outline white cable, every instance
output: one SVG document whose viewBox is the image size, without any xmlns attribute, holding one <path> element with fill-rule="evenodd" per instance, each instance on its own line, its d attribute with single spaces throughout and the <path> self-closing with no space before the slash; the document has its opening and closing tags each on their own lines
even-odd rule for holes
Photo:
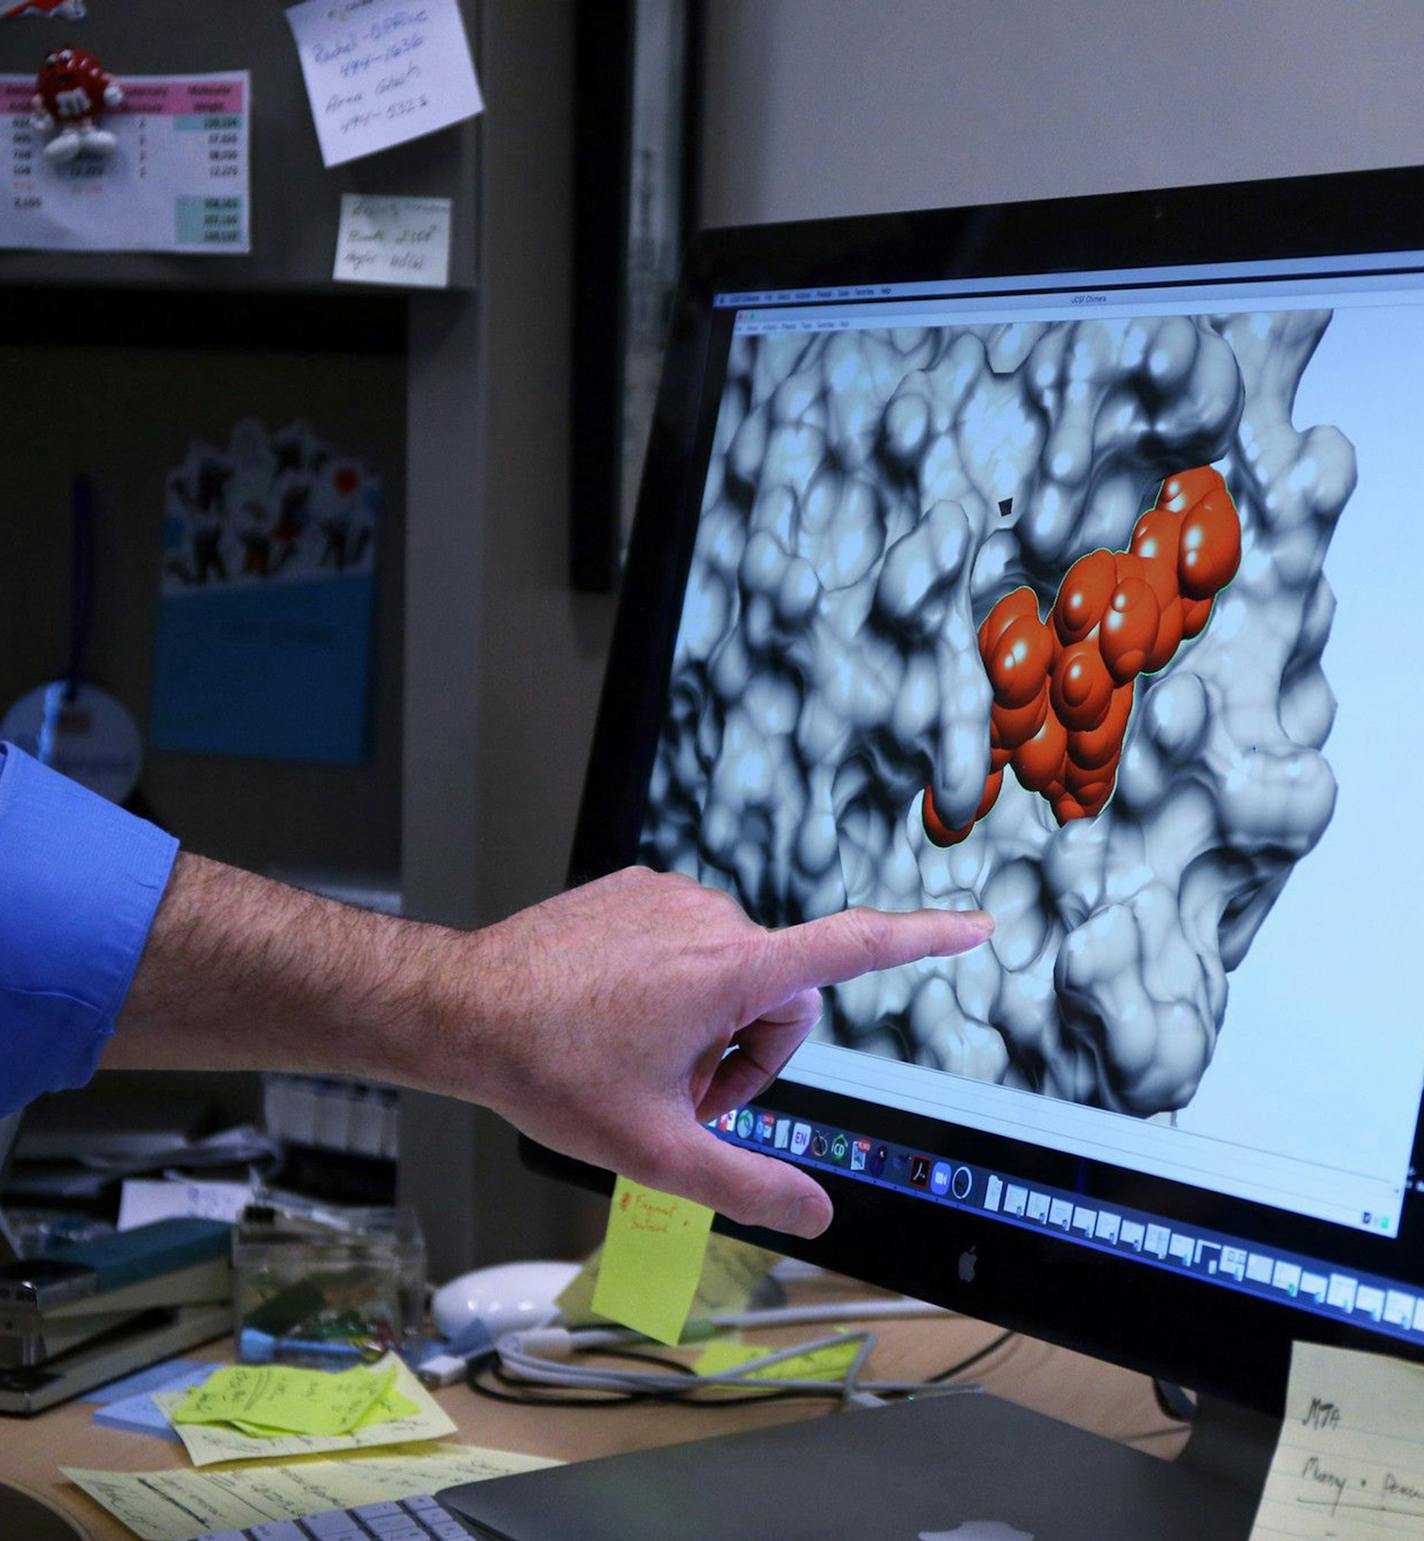
<svg viewBox="0 0 1424 1541">
<path fill-rule="evenodd" d="M 979 1390 L 977 1385 L 946 1386 L 943 1382 L 878 1382 L 859 1379 L 878 1338 L 869 1331 L 836 1334 L 780 1350 L 723 1373 L 698 1375 L 690 1386 L 686 1375 L 588 1366 L 571 1363 L 571 1356 L 582 1351 L 647 1341 L 642 1334 L 619 1328 L 572 1329 L 553 1327 L 505 1334 L 495 1348 L 506 1374 L 535 1383 L 586 1389 L 691 1394 L 706 1386 L 727 1385 L 742 1389 L 835 1392 L 846 1406 L 865 1403 L 877 1393 L 947 1393 Z M 723 1314 L 698 1324 L 712 1329 L 799 1325 L 824 1321 L 936 1317 L 951 1314 L 925 1303 L 905 1299 L 826 1303 L 821 1305 Z M 858 1341 L 862 1345 L 843 1380 L 748 1378 L 753 1373 L 819 1349 Z"/>
<path fill-rule="evenodd" d="M 550 1363 L 531 1356 L 501 1353 L 501 1362 L 512 1378 L 567 1388 L 619 1391 L 664 1391 L 686 1396 L 709 1386 L 725 1385 L 744 1390 L 822 1392 L 849 1399 L 845 1380 L 813 1380 L 760 1377 L 748 1382 L 744 1371 L 697 1375 L 694 1380 L 682 1375 L 586 1368 Z M 978 1383 L 856 1381 L 850 1395 L 875 1394 L 950 1394 L 980 1391 Z M 806 1350 L 800 1347 L 786 1351 L 785 1358 L 794 1358 Z"/>
<path fill-rule="evenodd" d="M 903 1297 L 898 1299 L 841 1302 L 724 1314 L 708 1319 L 714 1327 L 746 1327 L 799 1325 L 822 1321 L 921 1318 L 941 1318 L 955 1314 L 940 1307 Z"/>
</svg>

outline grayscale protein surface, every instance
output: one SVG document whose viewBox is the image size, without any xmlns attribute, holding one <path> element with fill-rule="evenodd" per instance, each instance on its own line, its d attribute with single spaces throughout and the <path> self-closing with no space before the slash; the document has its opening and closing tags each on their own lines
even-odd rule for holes
<svg viewBox="0 0 1424 1541">
<path fill-rule="evenodd" d="M 1186 1106 L 1209 1065 L 1226 1010 L 1228 982 L 1290 874 L 1329 824 L 1337 789 L 1322 750 L 1336 704 L 1319 664 L 1335 605 L 1321 568 L 1334 525 L 1354 485 L 1354 449 L 1335 427 L 1294 428 L 1292 398 L 1330 314 L 1296 312 L 736 337 L 732 343 L 639 859 L 729 890 L 763 923 L 788 924 L 853 906 L 987 908 L 998 922 L 992 943 L 956 960 L 927 960 L 828 991 L 820 1034 L 847 1046 L 1144 1117 Z M 1113 797 L 1099 816 L 1058 826 L 1047 803 L 1006 773 L 999 801 L 962 844 L 940 849 L 923 834 L 919 805 L 927 783 L 948 826 L 972 818 L 988 772 L 991 693 L 976 644 L 976 626 L 1008 589 L 1031 584 L 1045 614 L 1070 563 L 1096 547 L 1122 550 L 1165 475 L 1211 462 L 1224 476 L 1243 524 L 1242 565 L 1201 632 L 1158 675 L 1141 678 Z"/>
</svg>

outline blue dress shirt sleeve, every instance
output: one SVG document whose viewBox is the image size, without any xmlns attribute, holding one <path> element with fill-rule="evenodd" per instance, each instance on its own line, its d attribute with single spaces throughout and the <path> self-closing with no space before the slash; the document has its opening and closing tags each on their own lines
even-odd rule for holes
<svg viewBox="0 0 1424 1541">
<path fill-rule="evenodd" d="M 42 1093 L 80 1086 L 92 1075 L 98 1056 L 113 1031 L 177 854 L 177 840 L 9 745 L 0 746 L 0 1115 L 17 1110 Z"/>
</svg>

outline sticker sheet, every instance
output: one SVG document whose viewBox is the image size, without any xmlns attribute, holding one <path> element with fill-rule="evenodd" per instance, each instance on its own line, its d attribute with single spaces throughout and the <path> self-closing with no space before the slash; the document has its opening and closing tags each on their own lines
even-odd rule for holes
<svg viewBox="0 0 1424 1541">
<path fill-rule="evenodd" d="M 189 76 L 134 76 L 121 78 L 124 106 L 103 114 L 102 127 L 118 141 L 111 155 L 81 155 L 63 164 L 52 164 L 43 154 L 48 135 L 33 123 L 34 76 L 0 75 L 0 248 L 113 251 L 155 251 L 218 255 L 250 252 L 250 79 L 247 71 Z"/>
</svg>

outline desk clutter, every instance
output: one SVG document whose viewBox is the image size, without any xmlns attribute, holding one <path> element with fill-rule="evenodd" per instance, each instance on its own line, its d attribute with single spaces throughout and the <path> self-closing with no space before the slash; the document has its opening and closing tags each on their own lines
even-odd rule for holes
<svg viewBox="0 0 1424 1541">
<path fill-rule="evenodd" d="M 981 1415 L 967 1411 L 980 1387 L 962 1377 L 1013 1335 L 1005 1333 L 925 1382 L 869 1378 L 876 1319 L 949 1316 L 937 1308 L 895 1296 L 817 1302 L 813 1270 L 713 1232 L 710 1214 L 685 1200 L 619 1180 L 603 1243 L 578 1270 L 523 1267 L 531 1287 L 513 1329 L 478 1317 L 480 1302 L 508 1303 L 509 1290 L 480 1289 L 482 1278 L 508 1281 L 509 1269 L 488 1269 L 447 1286 L 434 1314 L 444 1338 L 423 1337 L 423 1253 L 408 1221 L 389 1213 L 341 1226 L 256 1208 L 233 1227 L 210 1221 L 166 1221 L 123 1235 L 123 1256 L 72 1248 L 85 1259 L 24 1296 L 11 1279 L 4 1320 L 12 1359 L 25 1345 L 60 1346 L 53 1324 L 113 1315 L 102 1307 L 179 1278 L 211 1297 L 220 1279 L 241 1347 L 255 1330 L 263 1340 L 259 1363 L 167 1360 L 90 1391 L 95 1426 L 165 1443 L 184 1467 L 133 1472 L 64 1463 L 61 1475 L 145 1541 L 345 1541 L 374 1535 L 447 1541 L 468 1533 L 456 1516 L 485 1510 L 464 1492 L 468 1484 L 517 1475 L 523 1483 L 563 1463 L 541 1455 L 456 1442 L 464 1432 L 432 1393 L 452 1377 L 426 1378 L 425 1366 L 455 1362 L 473 1390 L 493 1375 L 500 1400 L 567 1407 L 572 1389 L 592 1408 L 626 1400 L 753 1402 L 781 1394 L 833 1398 L 845 1411 L 935 1395 L 967 1406 L 938 1416 L 967 1431 Z M 1416 1429 L 1424 1425 L 1424 1371 L 1386 1358 L 1298 1344 L 1286 1423 L 1253 1536 L 1308 1537 L 1421 1533 L 1424 1477 Z M 765 1331 L 818 1323 L 831 1330 L 786 1347 L 764 1340 Z M 1030 1416 L 986 1396 L 982 1421 Z M 512 1502 L 543 1504 L 541 1479 L 510 1490 Z M 556 1504 L 584 1486 L 551 1477 L 546 1496 Z M 783 1280 L 804 1276 L 801 1301 L 788 1306 Z M 649 1343 L 662 1343 L 683 1358 L 645 1358 Z M 661 1481 L 662 1456 L 648 1456 L 647 1480 Z M 841 1420 L 816 1420 L 835 1444 Z M 1105 1445 L 1100 1461 L 1125 1459 Z"/>
<path fill-rule="evenodd" d="M 223 1334 L 231 1318 L 230 1227 L 217 1221 L 174 1219 L 81 1243 L 40 1258 L 23 1260 L 0 1267 L 0 1412 L 29 1416 L 127 1372 Z"/>
<path fill-rule="evenodd" d="M 241 1362 L 266 1365 L 284 1363 L 343 1369 L 382 1361 L 393 1367 L 395 1350 L 418 1348 L 425 1307 L 425 1251 L 418 1225 L 408 1211 L 316 1209 L 290 1215 L 268 1203 L 247 1205 L 236 1224 L 204 1218 L 167 1218 L 0 1266 L 0 1412 L 30 1415 L 232 1329 Z M 428 1417 L 399 1436 L 425 1438 L 435 1432 Z M 399 1419 L 416 1412 L 393 1391 Z M 276 1382 L 253 1377 L 248 1385 L 268 1387 Z"/>
<path fill-rule="evenodd" d="M 548 1372 L 518 1356 L 549 1348 L 542 1334 L 556 1321 L 570 1338 L 570 1358 L 584 1350 L 577 1333 L 647 1341 L 602 1313 L 653 1314 L 653 1325 L 670 1343 L 691 1345 L 681 1391 L 714 1399 L 729 1380 L 757 1395 L 771 1395 L 792 1376 L 808 1385 L 837 1385 L 865 1356 L 865 1333 L 837 1333 L 791 1354 L 717 1335 L 719 1325 L 749 1311 L 748 1322 L 775 1317 L 785 1296 L 771 1276 L 778 1255 L 710 1233 L 710 1213 L 653 1191 L 625 1184 L 610 1211 L 609 1235 L 581 1269 L 547 1270 L 549 1297 L 528 1316 L 528 1329 L 503 1333 L 467 1312 L 435 1317 L 448 1329 L 442 1339 L 423 1338 L 424 1256 L 417 1227 L 398 1211 L 287 1215 L 269 1206 L 249 1206 L 237 1223 L 167 1220 L 124 1235 L 130 1249 L 147 1232 L 150 1253 L 160 1237 L 201 1235 L 214 1259 L 239 1356 L 255 1363 L 175 1360 L 149 1366 L 90 1393 L 95 1426 L 165 1443 L 187 1460 L 184 1469 L 132 1473 L 65 1464 L 62 1475 L 146 1541 L 279 1534 L 264 1527 L 320 1516 L 331 1534 L 367 1534 L 376 1522 L 442 1538 L 458 1531 L 430 1495 L 452 1486 L 558 1465 L 544 1457 L 449 1442 L 461 1432 L 424 1383 L 426 1365 L 493 1366 L 537 1393 Z M 625 1281 L 640 1274 L 630 1302 Z"/>
</svg>

